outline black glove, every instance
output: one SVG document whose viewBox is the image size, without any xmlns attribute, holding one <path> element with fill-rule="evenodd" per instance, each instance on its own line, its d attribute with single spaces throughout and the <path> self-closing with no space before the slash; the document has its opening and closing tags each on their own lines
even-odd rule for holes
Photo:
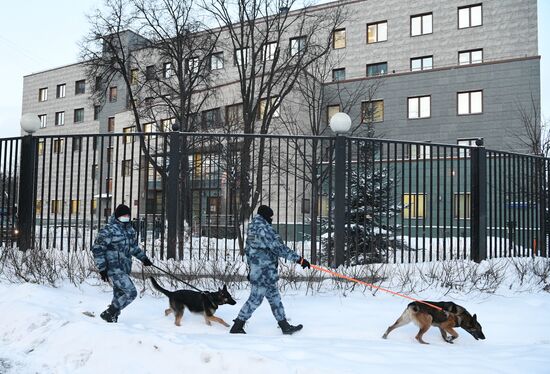
<svg viewBox="0 0 550 374">
<path fill-rule="evenodd" d="M 143 265 L 146 266 L 152 266 L 153 264 L 150 260 L 149 258 L 145 257 L 142 261 Z"/>
<path fill-rule="evenodd" d="M 310 269 L 311 267 L 310 263 L 306 259 L 302 257 L 296 262 L 301 265 L 303 269 L 307 269 L 306 268 Z"/>
<path fill-rule="evenodd" d="M 109 281 L 109 276 L 108 278 L 107 270 L 103 270 L 99 272 L 101 277 L 102 281 L 107 282 Z"/>
</svg>

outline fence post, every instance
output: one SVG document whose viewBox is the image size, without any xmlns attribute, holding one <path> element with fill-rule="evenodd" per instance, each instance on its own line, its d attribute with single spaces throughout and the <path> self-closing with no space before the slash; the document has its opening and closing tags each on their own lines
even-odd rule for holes
<svg viewBox="0 0 550 374">
<path fill-rule="evenodd" d="M 335 186 L 334 195 L 335 193 L 334 223 L 335 263 L 336 268 L 344 263 L 345 259 L 344 250 L 345 252 L 345 247 L 346 205 L 346 161 L 346 144 L 347 138 L 346 136 L 337 134 L 335 142 L 335 171 L 334 175 L 335 181 Z"/>
<path fill-rule="evenodd" d="M 167 235 L 167 257 L 170 259 L 176 259 L 177 237 L 177 228 L 179 200 L 180 191 L 178 190 L 180 160 L 181 156 L 180 149 L 180 138 L 181 134 L 177 129 L 179 128 L 174 125 L 174 131 L 171 132 L 169 136 L 170 141 L 169 158 L 169 165 L 166 198 L 166 215 L 168 228 Z"/>
<path fill-rule="evenodd" d="M 17 240 L 19 249 L 25 251 L 33 247 L 33 239 L 32 237 L 34 217 L 34 181 L 36 153 L 36 139 L 31 135 L 22 136 L 20 158 L 20 177 L 18 189 L 17 223 L 19 231 L 18 240 Z"/>
<path fill-rule="evenodd" d="M 471 149 L 471 181 L 472 185 L 471 214 L 471 257 L 474 261 L 479 263 L 487 258 L 487 195 L 487 166 L 487 154 L 481 138 L 476 141 L 477 147 Z"/>
<path fill-rule="evenodd" d="M 547 194 L 548 182 L 546 177 L 547 173 L 547 167 L 545 158 L 540 158 L 537 162 L 538 176 L 537 180 L 538 186 L 539 191 L 538 192 L 540 200 L 539 202 L 539 220 L 540 236 L 539 241 L 537 244 L 537 248 L 540 248 L 540 253 L 542 257 L 547 257 L 547 245 L 548 247 L 547 238 L 547 228 L 548 220 L 547 203 L 548 205 Z"/>
</svg>

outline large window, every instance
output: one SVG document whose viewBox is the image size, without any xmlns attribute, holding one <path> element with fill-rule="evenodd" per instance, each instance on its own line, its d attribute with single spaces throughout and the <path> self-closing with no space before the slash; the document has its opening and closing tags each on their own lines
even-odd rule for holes
<svg viewBox="0 0 550 374">
<path fill-rule="evenodd" d="M 476 5 L 471 5 L 463 7 L 458 8 L 458 28 L 460 29 L 478 26 L 482 26 L 482 4 L 474 4 Z"/>
<path fill-rule="evenodd" d="M 85 80 L 80 80 L 75 82 L 75 95 L 84 94 L 85 92 L 85 88 L 86 84 Z"/>
<path fill-rule="evenodd" d="M 51 200 L 50 208 L 50 212 L 53 214 L 57 214 L 61 212 L 62 208 L 62 200 Z"/>
<path fill-rule="evenodd" d="M 430 34 L 432 33 L 432 13 L 423 14 L 419 15 L 411 16 L 411 36 L 416 36 Z"/>
<path fill-rule="evenodd" d="M 241 104 L 235 104 L 226 107 L 226 111 L 225 120 L 226 124 L 233 126 L 240 124 L 243 122 L 243 105 Z"/>
<path fill-rule="evenodd" d="M 203 129 L 209 130 L 210 129 L 219 127 L 221 121 L 220 120 L 220 108 L 213 108 L 215 109 L 207 110 L 202 112 L 202 125 Z"/>
<path fill-rule="evenodd" d="M 136 68 L 132 69 L 131 68 L 130 74 L 130 78 L 131 84 L 136 84 L 138 83 L 139 75 L 139 70 Z"/>
<path fill-rule="evenodd" d="M 421 96 L 417 97 L 408 97 L 408 118 L 410 119 L 429 118 L 431 115 L 431 96 Z"/>
<path fill-rule="evenodd" d="M 171 77 L 173 75 L 172 64 L 171 62 L 165 62 L 163 65 L 163 78 L 167 79 Z"/>
<path fill-rule="evenodd" d="M 478 49 L 474 50 L 462 51 L 458 53 L 459 65 L 479 64 L 483 62 L 483 50 L 481 49 Z"/>
<path fill-rule="evenodd" d="M 333 36 L 332 41 L 333 47 L 334 49 L 338 49 L 345 48 L 346 46 L 346 32 L 345 28 L 341 29 L 338 29 L 333 31 Z"/>
<path fill-rule="evenodd" d="M 337 69 L 333 69 L 332 74 L 332 80 L 334 81 L 338 81 L 345 80 L 346 78 L 346 73 L 345 68 L 341 68 Z"/>
<path fill-rule="evenodd" d="M 462 115 L 481 114 L 483 111 L 483 91 L 472 91 L 466 92 L 458 93 L 458 115 Z"/>
<path fill-rule="evenodd" d="M 330 123 L 330 121 L 333 115 L 339 112 L 340 112 L 340 104 L 334 104 L 336 105 L 331 105 L 327 106 L 327 123 Z"/>
<path fill-rule="evenodd" d="M 84 121 L 84 108 L 79 108 L 74 110 L 74 123 L 79 123 Z"/>
<path fill-rule="evenodd" d="M 477 146 L 477 141 L 479 141 L 483 142 L 483 138 L 479 137 L 481 138 L 469 138 L 457 139 L 457 145 L 460 146 L 466 146 L 470 147 Z M 466 148 L 460 148 L 459 151 L 459 157 L 470 157 L 471 154 L 470 149 Z"/>
<path fill-rule="evenodd" d="M 240 49 L 236 49 L 235 52 L 235 65 L 238 66 L 246 66 L 249 62 L 249 53 L 250 49 L 248 48 L 244 48 Z"/>
<path fill-rule="evenodd" d="M 471 219 L 471 193 L 454 193 L 454 219 Z"/>
<path fill-rule="evenodd" d="M 273 106 L 277 105 L 278 104 L 277 100 L 279 99 L 275 97 L 272 97 L 269 106 L 267 105 L 269 100 L 265 99 L 261 99 L 258 111 L 258 117 L 261 121 L 270 111 L 272 111 Z M 280 111 L 279 113 L 280 106 L 273 111 L 273 113 L 272 118 L 276 118 L 280 116 Z"/>
<path fill-rule="evenodd" d="M 361 122 L 363 123 L 380 122 L 384 121 L 384 100 L 374 100 L 372 101 L 361 102 L 361 107 L 362 111 Z"/>
<path fill-rule="evenodd" d="M 146 66 L 146 81 L 148 81 L 152 80 L 156 78 L 156 70 L 154 65 L 148 65 L 150 66 Z"/>
<path fill-rule="evenodd" d="M 382 42 L 387 40 L 388 31 L 387 26 L 387 21 L 381 21 L 383 22 L 372 23 L 367 25 L 367 44 L 373 43 Z"/>
<path fill-rule="evenodd" d="M 56 98 L 64 98 L 66 95 L 66 84 L 58 84 L 56 90 Z"/>
<path fill-rule="evenodd" d="M 81 150 L 82 146 L 82 138 L 80 137 L 73 137 L 72 142 L 72 150 L 73 152 L 77 152 Z"/>
<path fill-rule="evenodd" d="M 408 219 L 425 218 L 425 194 L 413 194 L 409 193 L 403 195 L 403 218 Z"/>
<path fill-rule="evenodd" d="M 79 213 L 80 201 L 78 200 L 71 200 L 71 206 L 70 213 L 73 214 L 77 214 Z"/>
<path fill-rule="evenodd" d="M 63 111 L 59 112 L 56 112 L 55 115 L 55 126 L 63 126 L 65 122 L 65 112 Z"/>
<path fill-rule="evenodd" d="M 53 153 L 58 154 L 64 153 L 64 139 L 54 139 L 53 144 Z"/>
<path fill-rule="evenodd" d="M 410 59 L 411 71 L 414 71 L 429 70 L 433 68 L 433 56 L 423 56 L 425 57 L 420 57 Z"/>
<path fill-rule="evenodd" d="M 40 114 L 42 115 L 38 115 L 38 117 L 40 121 L 40 128 L 46 128 L 47 124 L 47 114 Z"/>
<path fill-rule="evenodd" d="M 39 91 L 39 99 L 38 97 L 39 102 L 42 102 L 47 101 L 48 95 L 48 88 L 46 87 L 44 88 L 40 88 Z"/>
<path fill-rule="evenodd" d="M 300 37 L 291 38 L 290 41 L 290 52 L 291 56 L 293 56 L 301 52 L 305 49 L 306 43 L 306 37 L 304 36 Z"/>
<path fill-rule="evenodd" d="M 129 144 L 135 141 L 135 139 L 133 135 L 125 135 L 123 139 L 125 139 L 122 141 L 126 144 Z M 133 126 L 129 127 L 127 127 L 123 128 L 123 133 L 126 134 L 132 134 L 134 131 L 135 127 Z"/>
<path fill-rule="evenodd" d="M 277 50 L 278 46 L 278 42 L 269 42 L 271 43 L 266 43 L 264 46 L 264 57 L 265 61 L 269 61 L 274 60 Z"/>
<path fill-rule="evenodd" d="M 124 160 L 122 161 L 121 174 L 122 177 L 127 177 L 131 176 L 132 166 L 132 160 L 130 159 L 128 160 Z"/>
<path fill-rule="evenodd" d="M 218 53 L 213 53 L 210 58 L 210 69 L 212 70 L 216 70 L 223 69 L 224 65 L 223 52 L 216 52 Z"/>
<path fill-rule="evenodd" d="M 94 105 L 94 113 L 93 118 L 94 120 L 98 120 L 99 118 L 99 114 L 101 110 L 101 106 L 99 105 Z"/>
<path fill-rule="evenodd" d="M 373 76 L 375 76 L 387 74 L 388 71 L 387 62 L 380 62 L 382 63 L 368 64 L 367 67 L 367 75 L 368 77 Z"/>
<path fill-rule="evenodd" d="M 200 66 L 200 61 L 199 57 L 192 57 L 187 60 L 187 70 L 189 73 L 196 74 L 199 72 Z"/>
<path fill-rule="evenodd" d="M 117 90 L 117 86 L 113 86 L 109 88 L 109 102 L 116 102 L 117 100 L 118 91 Z"/>
</svg>

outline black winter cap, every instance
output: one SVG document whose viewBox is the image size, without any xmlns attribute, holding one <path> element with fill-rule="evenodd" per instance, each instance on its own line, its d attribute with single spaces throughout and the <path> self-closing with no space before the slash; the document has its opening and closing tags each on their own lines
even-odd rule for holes
<svg viewBox="0 0 550 374">
<path fill-rule="evenodd" d="M 267 220 L 267 221 L 271 222 L 271 218 L 273 217 L 274 213 L 272 209 L 268 206 L 264 205 L 262 205 L 258 208 L 257 213 L 257 214 L 261 216 Z"/>
<path fill-rule="evenodd" d="M 127 206 L 123 204 L 121 204 L 117 206 L 117 207 L 114 214 L 117 219 L 122 216 L 131 214 L 130 208 Z"/>
</svg>

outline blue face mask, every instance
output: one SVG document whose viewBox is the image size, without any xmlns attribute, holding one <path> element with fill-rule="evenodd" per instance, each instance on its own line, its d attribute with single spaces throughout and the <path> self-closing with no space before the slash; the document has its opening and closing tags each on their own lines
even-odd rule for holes
<svg viewBox="0 0 550 374">
<path fill-rule="evenodd" d="M 128 216 L 122 216 L 118 218 L 119 221 L 123 223 L 128 223 L 130 221 L 130 217 Z"/>
</svg>

